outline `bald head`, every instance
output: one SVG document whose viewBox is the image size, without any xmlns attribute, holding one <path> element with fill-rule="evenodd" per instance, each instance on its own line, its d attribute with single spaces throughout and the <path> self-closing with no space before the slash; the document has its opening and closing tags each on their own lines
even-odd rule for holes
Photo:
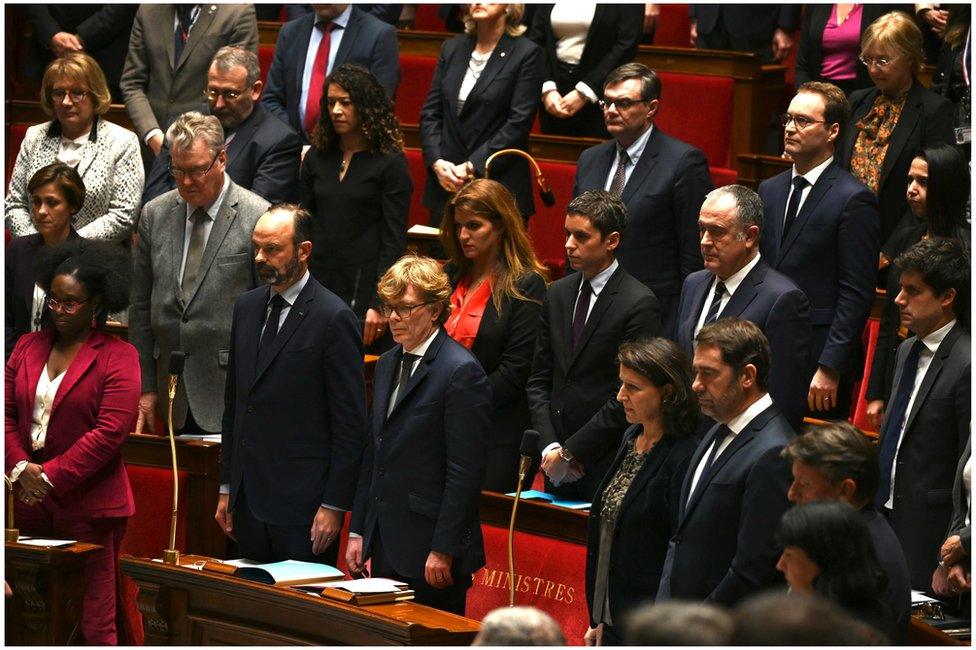
<svg viewBox="0 0 976 650">
<path fill-rule="evenodd" d="M 280 204 L 272 207 L 257 220 L 252 236 L 255 265 L 259 277 L 280 293 L 293 285 L 305 275 L 312 247 L 311 236 L 311 217 L 309 213 L 296 205 L 288 204 Z"/>
</svg>

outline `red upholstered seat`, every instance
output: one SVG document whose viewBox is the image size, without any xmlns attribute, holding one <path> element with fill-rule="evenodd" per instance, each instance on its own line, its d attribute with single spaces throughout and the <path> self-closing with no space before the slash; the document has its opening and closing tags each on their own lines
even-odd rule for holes
<svg viewBox="0 0 976 650">
<path fill-rule="evenodd" d="M 653 45 L 657 46 L 680 47 L 689 47 L 690 28 L 689 5 L 685 4 L 659 4 L 660 13 L 654 35 Z"/>
<path fill-rule="evenodd" d="M 565 241 L 564 232 L 565 208 L 571 199 L 576 170 L 576 164 L 562 162 L 540 161 L 540 167 L 549 182 L 555 197 L 555 206 L 546 207 L 536 193 L 535 197 L 536 213 L 528 220 L 529 230 L 536 256 L 549 270 L 551 279 L 557 279 L 563 276 L 565 261 Z M 533 181 L 533 191 L 537 190 Z"/>
<path fill-rule="evenodd" d="M 426 31 L 445 31 L 445 22 L 437 15 L 441 5 L 428 3 L 416 4 L 416 11 L 414 23 L 414 29 Z"/>
<path fill-rule="evenodd" d="M 27 129 L 31 125 L 19 123 L 8 124 L 7 137 L 7 149 L 6 162 L 5 187 L 9 187 L 10 180 L 16 159 Z"/>
<path fill-rule="evenodd" d="M 738 181 L 738 176 L 736 170 L 722 167 L 709 167 L 709 172 L 712 182 L 715 187 L 719 187 L 732 184 L 736 184 Z"/>
<path fill-rule="evenodd" d="M 581 646 L 583 636 L 589 625 L 584 583 L 586 550 L 584 545 L 516 531 L 515 538 L 516 605 L 530 605 L 545 611 L 554 618 L 563 630 L 568 644 Z M 491 610 L 508 605 L 510 578 L 508 571 L 507 529 L 482 523 L 487 565 L 474 575 L 473 584 L 467 595 L 466 616 L 480 621 Z"/>
<path fill-rule="evenodd" d="M 877 435 L 877 433 L 868 423 L 866 415 L 867 401 L 866 394 L 872 365 L 879 334 L 880 320 L 875 318 L 869 318 L 862 335 L 862 340 L 865 350 L 865 357 L 863 374 L 860 380 L 854 384 L 853 390 L 855 399 L 851 421 L 854 425 L 863 431 Z"/>
<path fill-rule="evenodd" d="M 260 78 L 263 84 L 266 82 L 267 76 L 274 57 L 275 46 L 263 44 L 259 46 L 258 54 L 260 69 Z"/>
<path fill-rule="evenodd" d="M 418 149 L 407 148 L 405 152 L 411 178 L 413 182 L 413 191 L 411 196 L 410 209 L 408 217 L 408 227 L 419 224 L 425 225 L 429 224 L 429 217 L 428 210 L 422 205 L 421 200 L 427 176 L 427 170 L 423 160 L 422 152 Z"/>
<path fill-rule="evenodd" d="M 710 166 L 728 167 L 732 165 L 730 150 L 732 124 L 733 82 L 732 77 L 725 77 L 658 72 L 662 85 L 661 107 L 655 121 L 665 133 L 698 147 L 705 153 Z"/>
<path fill-rule="evenodd" d="M 397 118 L 404 124 L 419 124 L 420 112 L 432 82 L 437 63 L 437 57 L 400 54 L 401 80 L 397 90 L 397 94 L 394 108 Z M 425 5 L 418 5 L 418 15 L 420 7 Z"/>
</svg>

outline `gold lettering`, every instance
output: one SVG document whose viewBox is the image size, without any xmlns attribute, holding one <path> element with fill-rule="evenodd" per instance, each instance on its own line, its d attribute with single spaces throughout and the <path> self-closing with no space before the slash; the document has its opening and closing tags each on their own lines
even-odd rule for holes
<svg viewBox="0 0 976 650">
<path fill-rule="evenodd" d="M 484 585 L 489 585 L 493 579 L 494 575 L 494 571 L 486 568 L 488 567 L 481 568 L 482 573 L 481 584 Z"/>
<path fill-rule="evenodd" d="M 568 604 L 572 604 L 574 599 L 574 588 L 572 587 L 568 587 L 567 590 L 567 596 L 568 600 L 564 601 Z"/>
<path fill-rule="evenodd" d="M 541 588 L 542 581 L 540 578 L 536 577 L 537 578 L 533 578 L 533 582 L 537 583 L 536 584 L 534 595 L 538 595 L 539 591 L 540 586 Z"/>
<path fill-rule="evenodd" d="M 566 586 L 562 583 L 559 583 L 557 589 L 556 588 L 555 600 L 562 602 Z"/>
<path fill-rule="evenodd" d="M 546 580 L 546 588 L 543 595 L 544 598 L 552 598 L 551 594 L 555 585 L 554 581 Z"/>
<path fill-rule="evenodd" d="M 500 584 L 499 586 L 505 589 L 509 589 L 511 585 L 511 573 L 507 572 L 500 572 L 503 576 L 503 580 L 500 580 Z"/>
<path fill-rule="evenodd" d="M 519 590 L 523 593 L 527 593 L 530 588 L 530 580 L 528 576 L 519 576 L 521 584 Z"/>
</svg>

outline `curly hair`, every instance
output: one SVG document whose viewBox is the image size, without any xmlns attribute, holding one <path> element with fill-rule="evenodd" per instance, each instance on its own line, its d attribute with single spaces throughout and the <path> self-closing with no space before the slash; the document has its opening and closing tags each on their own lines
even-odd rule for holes
<svg viewBox="0 0 976 650">
<path fill-rule="evenodd" d="M 96 321 L 99 327 L 104 327 L 109 313 L 123 310 L 128 307 L 132 265 L 126 249 L 115 243 L 81 239 L 39 248 L 34 263 L 34 270 L 39 286 L 48 293 L 54 278 L 60 275 L 69 275 L 82 285 L 91 297 L 101 296 L 101 305 L 96 315 Z"/>
<path fill-rule="evenodd" d="M 386 91 L 371 72 L 364 67 L 354 64 L 342 64 L 336 68 L 325 83 L 325 90 L 322 94 L 319 117 L 311 138 L 312 145 L 319 151 L 325 151 L 338 143 L 338 137 L 329 115 L 328 92 L 329 85 L 334 84 L 347 91 L 358 114 L 360 127 L 367 141 L 371 153 L 394 153 L 403 151 L 403 139 L 398 120 L 394 115 L 392 102 Z"/>
</svg>

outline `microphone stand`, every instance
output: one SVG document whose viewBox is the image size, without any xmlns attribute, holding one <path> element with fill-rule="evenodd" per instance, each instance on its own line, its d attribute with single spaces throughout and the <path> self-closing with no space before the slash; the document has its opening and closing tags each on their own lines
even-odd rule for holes
<svg viewBox="0 0 976 650">
<path fill-rule="evenodd" d="M 521 157 L 529 162 L 533 169 L 536 177 L 536 182 L 539 188 L 540 195 L 545 205 L 551 207 L 555 202 L 551 187 L 547 179 L 544 175 L 535 159 L 528 153 L 519 149 L 511 148 L 498 151 L 488 157 L 485 163 L 485 167 L 484 178 L 490 178 L 490 169 L 491 165 L 495 159 L 501 156 L 514 155 Z"/>
<path fill-rule="evenodd" d="M 19 530 L 14 527 L 14 484 L 5 474 L 4 479 L 5 486 L 8 490 L 7 499 L 7 512 L 5 534 L 5 542 L 17 542 L 19 539 Z"/>
<path fill-rule="evenodd" d="M 514 528 L 516 517 L 517 508 L 522 490 L 523 483 L 532 461 L 531 457 L 522 454 L 520 461 L 518 481 L 510 519 L 508 534 L 508 562 L 510 578 L 509 601 L 509 606 L 514 606 L 515 602 L 516 578 L 514 567 Z"/>
<path fill-rule="evenodd" d="M 179 490 L 177 457 L 173 421 L 173 403 L 175 399 L 179 378 L 179 374 L 169 374 L 168 393 L 169 398 L 167 422 L 171 453 L 173 476 L 173 499 L 169 543 L 169 548 L 165 549 L 163 556 L 164 563 L 178 566 L 180 553 L 176 548 L 176 540 Z"/>
</svg>

